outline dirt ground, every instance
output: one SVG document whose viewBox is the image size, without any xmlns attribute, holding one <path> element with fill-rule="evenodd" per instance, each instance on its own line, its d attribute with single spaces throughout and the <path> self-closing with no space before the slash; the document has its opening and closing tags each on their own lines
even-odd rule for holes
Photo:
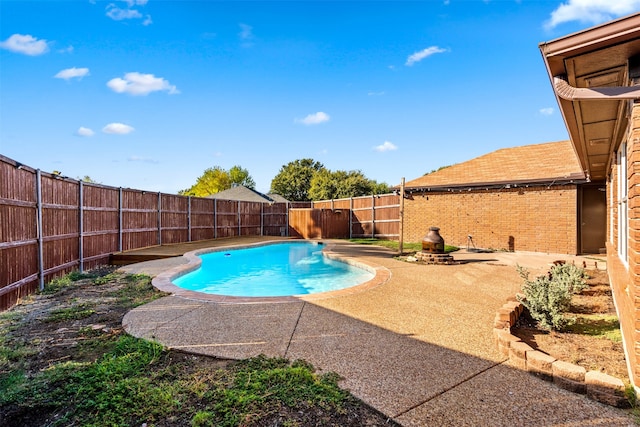
<svg viewBox="0 0 640 427">
<path fill-rule="evenodd" d="M 133 307 L 119 303 L 116 294 L 125 284 L 125 279 L 113 280 L 96 286 L 91 279 L 82 279 L 50 295 L 34 295 L 4 314 L 0 322 L 0 331 L 15 348 L 29 349 L 24 360 L 25 372 L 31 376 L 61 361 L 90 362 L 102 357 L 103 351 L 99 346 L 83 346 L 82 341 L 86 339 L 88 329 L 101 336 L 124 334 L 121 323 L 123 316 Z M 279 413 L 273 413 L 245 425 L 250 426 L 274 426 L 278 425 L 311 426 L 397 426 L 394 422 L 354 398 L 348 404 L 346 410 L 338 412 L 317 406 L 290 408 L 283 406 Z M 13 426 L 30 427 L 51 425 L 60 415 L 61 408 L 37 407 L 0 406 L 0 425 L 7 427 Z M 224 369 L 235 362 L 170 350 L 163 363 L 171 365 L 179 364 L 187 370 Z M 81 319 L 52 320 L 55 312 L 66 308 L 82 306 L 84 304 L 95 312 Z M 170 427 L 189 425 L 191 420 L 173 417 L 153 425 Z M 114 269 L 105 269 L 105 275 Z M 3 373 L 0 365 L 0 380 Z"/>
<path fill-rule="evenodd" d="M 606 271 L 590 270 L 587 289 L 572 298 L 571 308 L 569 315 L 577 317 L 576 324 L 564 332 L 546 331 L 537 328 L 535 322 L 525 312 L 511 332 L 529 345 L 546 353 L 560 360 L 576 364 L 588 370 L 597 370 L 621 379 L 627 384 L 629 383 L 627 370 L 622 343 L 619 339 L 617 318 Z"/>
</svg>

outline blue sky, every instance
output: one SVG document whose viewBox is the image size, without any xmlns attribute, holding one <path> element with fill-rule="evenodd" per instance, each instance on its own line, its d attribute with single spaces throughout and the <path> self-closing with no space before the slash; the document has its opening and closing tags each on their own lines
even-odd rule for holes
<svg viewBox="0 0 640 427">
<path fill-rule="evenodd" d="M 0 154 L 47 172 L 57 170 L 74 179 L 86 175 L 103 184 L 170 193 L 189 187 L 207 167 L 239 165 L 249 170 L 260 191 L 266 191 L 281 166 L 296 159 L 313 158 L 333 170 L 361 170 L 367 177 L 394 185 L 442 166 L 462 162 L 500 148 L 561 140 L 567 137 L 537 44 L 640 10 L 640 0 L 544 0 L 336 1 L 179 1 L 157 0 L 101 1 L 0 1 Z"/>
</svg>

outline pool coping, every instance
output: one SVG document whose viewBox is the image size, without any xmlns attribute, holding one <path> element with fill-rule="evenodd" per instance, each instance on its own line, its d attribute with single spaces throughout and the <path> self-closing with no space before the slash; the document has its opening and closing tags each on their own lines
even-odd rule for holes
<svg viewBox="0 0 640 427">
<path fill-rule="evenodd" d="M 304 240 L 289 241 L 275 240 L 261 242 L 200 249 L 185 253 L 182 257 L 186 259 L 188 263 L 168 269 L 152 279 L 152 285 L 161 291 L 186 299 L 219 303 L 236 304 L 283 303 L 306 301 L 315 301 L 330 298 L 346 296 L 367 291 L 385 283 L 391 278 L 391 271 L 385 267 L 368 261 L 336 253 L 332 249 L 338 245 L 330 241 Z M 250 248 L 274 244 L 297 243 L 316 243 L 324 246 L 322 252 L 324 256 L 369 271 L 375 275 L 372 279 L 361 284 L 338 290 L 311 294 L 269 297 L 242 297 L 217 294 L 208 294 L 189 290 L 178 287 L 172 281 L 177 278 L 199 268 L 202 262 L 199 256 L 208 253 Z"/>
</svg>

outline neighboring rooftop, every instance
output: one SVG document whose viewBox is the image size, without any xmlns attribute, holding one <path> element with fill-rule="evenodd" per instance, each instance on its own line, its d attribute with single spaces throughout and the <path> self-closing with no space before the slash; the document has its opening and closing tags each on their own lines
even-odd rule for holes
<svg viewBox="0 0 640 427">
<path fill-rule="evenodd" d="M 277 194 L 264 194 L 244 186 L 240 185 L 206 197 L 209 198 L 250 202 L 271 203 L 287 203 L 288 200 Z"/>
<path fill-rule="evenodd" d="M 405 184 L 405 189 L 432 188 L 466 187 L 503 184 L 511 184 L 553 182 L 564 182 L 576 180 L 584 180 L 585 176 L 570 141 L 554 142 L 501 149 L 465 162 L 453 165 L 410 181 Z"/>
</svg>

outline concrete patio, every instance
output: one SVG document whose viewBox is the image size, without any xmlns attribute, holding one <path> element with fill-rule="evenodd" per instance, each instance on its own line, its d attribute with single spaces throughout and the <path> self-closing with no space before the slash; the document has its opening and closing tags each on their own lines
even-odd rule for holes
<svg viewBox="0 0 640 427">
<path fill-rule="evenodd" d="M 518 290 L 521 281 L 515 269 L 517 263 L 535 273 L 545 271 L 551 262 L 562 259 L 604 268 L 603 259 L 527 253 L 478 253 L 462 251 L 453 254 L 460 265 L 419 265 L 396 260 L 392 252 L 383 248 L 338 242 L 333 251 L 385 268 L 391 274 L 384 283 L 357 293 L 307 301 L 229 304 L 169 296 L 137 308 L 126 315 L 122 323 L 131 335 L 157 340 L 168 347 L 222 358 L 239 359 L 261 354 L 309 361 L 320 370 L 336 372 L 344 378 L 340 385 L 403 426 L 505 426 L 524 425 L 557 426 L 619 426 L 636 425 L 628 412 L 610 407 L 566 391 L 511 366 L 497 350 L 492 335 L 493 318 L 497 309 Z M 183 257 L 133 264 L 122 269 L 128 272 L 155 274 L 185 262 Z"/>
</svg>

